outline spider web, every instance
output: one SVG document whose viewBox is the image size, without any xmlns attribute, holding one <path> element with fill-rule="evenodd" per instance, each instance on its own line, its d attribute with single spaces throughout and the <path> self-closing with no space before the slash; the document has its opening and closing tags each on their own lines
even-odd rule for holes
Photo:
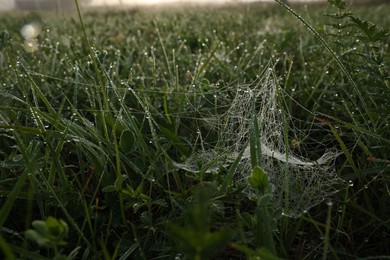
<svg viewBox="0 0 390 260">
<path fill-rule="evenodd" d="M 314 161 L 307 157 L 307 153 L 301 149 L 293 149 L 286 135 L 290 136 L 295 134 L 300 130 L 293 127 L 294 118 L 283 109 L 283 93 L 277 82 L 273 68 L 269 67 L 258 80 L 251 84 L 238 86 L 234 97 L 225 113 L 213 117 L 207 116 L 202 119 L 215 131 L 217 131 L 219 138 L 217 143 L 213 145 L 202 143 L 202 148 L 182 163 L 175 163 L 175 167 L 194 173 L 202 171 L 209 172 L 214 172 L 224 168 L 242 153 L 239 164 L 235 171 L 235 179 L 246 183 L 247 187 L 245 191 L 248 196 L 255 196 L 254 192 L 247 183 L 247 178 L 251 173 L 251 166 L 249 142 L 251 121 L 253 117 L 251 103 L 256 102 L 256 117 L 258 121 L 261 146 L 261 166 L 268 175 L 272 188 L 272 197 L 274 205 L 283 209 L 284 216 L 297 217 L 309 209 L 338 191 L 342 183 L 341 179 L 337 176 L 335 168 L 335 160 L 340 152 L 333 148 L 328 149 L 324 148 L 324 154 Z"/>
</svg>

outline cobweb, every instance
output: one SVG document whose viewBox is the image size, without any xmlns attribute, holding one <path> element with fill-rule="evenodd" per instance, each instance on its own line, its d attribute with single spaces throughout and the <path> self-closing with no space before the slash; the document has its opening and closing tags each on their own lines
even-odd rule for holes
<svg viewBox="0 0 390 260">
<path fill-rule="evenodd" d="M 246 183 L 247 187 L 244 191 L 250 196 L 255 196 L 254 192 L 247 183 L 247 178 L 251 173 L 251 166 L 249 140 L 251 123 L 253 116 L 252 103 L 256 102 L 256 116 L 258 121 L 261 146 L 261 166 L 268 175 L 272 188 L 272 197 L 274 205 L 283 209 L 284 216 L 297 217 L 339 190 L 341 182 L 336 173 L 334 162 L 340 152 L 335 149 L 324 149 L 323 155 L 315 161 L 307 158 L 306 153 L 292 148 L 285 133 L 298 131 L 291 126 L 294 120 L 292 116 L 288 114 L 279 101 L 283 101 L 282 90 L 279 86 L 274 74 L 274 69 L 269 67 L 257 81 L 252 84 L 237 86 L 235 96 L 224 113 L 213 118 L 209 116 L 202 119 L 217 132 L 219 137 L 218 142 L 209 148 L 202 147 L 184 162 L 174 164 L 178 168 L 195 173 L 201 171 L 212 172 L 224 169 L 242 154 L 239 164 L 235 171 L 235 179 Z"/>
</svg>

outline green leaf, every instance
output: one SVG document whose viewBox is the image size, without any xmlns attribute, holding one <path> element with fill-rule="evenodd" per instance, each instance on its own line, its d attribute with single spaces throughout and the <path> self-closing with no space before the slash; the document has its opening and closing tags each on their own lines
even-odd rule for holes
<svg viewBox="0 0 390 260">
<path fill-rule="evenodd" d="M 123 185 L 122 187 L 124 181 L 129 177 L 126 175 L 119 175 L 115 181 L 114 186 L 115 184 L 115 186 L 118 191 L 122 189 Z"/>
<path fill-rule="evenodd" d="M 59 220 L 53 217 L 49 216 L 46 221 L 38 220 L 33 221 L 32 224 L 35 230 L 31 229 L 27 230 L 25 233 L 26 238 L 37 243 L 39 246 L 48 247 L 52 247 L 55 245 L 65 245 L 66 241 L 62 240 L 68 235 L 69 228 L 66 222 L 61 219 Z"/>
<path fill-rule="evenodd" d="M 177 149 L 182 153 L 187 156 L 188 156 L 191 154 L 188 148 L 184 143 L 180 137 L 170 130 L 160 125 L 159 128 L 166 138 L 168 138 Z"/>
<path fill-rule="evenodd" d="M 383 29 L 379 29 L 376 25 L 368 22 L 369 21 L 362 20 L 356 17 L 352 16 L 350 16 L 350 20 L 352 21 L 354 25 L 360 29 L 371 42 L 374 42 L 378 41 L 383 40 L 388 36 L 388 32 L 387 31 Z"/>
<path fill-rule="evenodd" d="M 121 132 L 119 144 L 120 149 L 124 152 L 129 152 L 131 149 L 133 147 L 135 138 L 133 133 L 132 132 L 128 130 L 125 130 Z"/>
<path fill-rule="evenodd" d="M 53 246 L 52 242 L 46 237 L 42 235 L 35 230 L 30 229 L 25 232 L 25 238 L 32 241 L 36 243 L 41 247 L 47 247 L 49 248 Z"/>
<path fill-rule="evenodd" d="M 116 187 L 114 185 L 110 185 L 105 187 L 101 190 L 104 192 L 114 192 L 118 191 Z"/>
<path fill-rule="evenodd" d="M 256 190 L 262 195 L 266 193 L 268 191 L 269 185 L 268 177 L 264 170 L 261 167 L 257 166 L 253 168 L 252 173 L 250 177 L 248 177 L 248 180 L 251 186 Z"/>
<path fill-rule="evenodd" d="M 49 232 L 48 227 L 44 221 L 40 220 L 36 220 L 32 222 L 32 225 L 36 231 L 40 234 L 44 236 L 47 236 Z"/>
<path fill-rule="evenodd" d="M 62 239 L 68 235 L 68 233 L 69 229 L 67 224 L 62 219 L 58 220 L 50 216 L 49 216 L 47 220 L 46 219 L 46 224 L 49 231 L 48 237 L 54 241 L 52 242 L 55 242 L 62 245 L 67 243 Z"/>
<path fill-rule="evenodd" d="M 265 193 L 267 194 L 262 195 L 258 198 L 257 203 L 259 205 L 269 205 L 269 204 L 271 201 L 271 194 L 269 193 Z"/>
<path fill-rule="evenodd" d="M 116 180 L 115 179 L 114 185 L 110 185 L 103 188 L 103 192 L 118 192 L 122 191 L 124 181 L 129 177 L 126 175 L 119 175 Z"/>
</svg>

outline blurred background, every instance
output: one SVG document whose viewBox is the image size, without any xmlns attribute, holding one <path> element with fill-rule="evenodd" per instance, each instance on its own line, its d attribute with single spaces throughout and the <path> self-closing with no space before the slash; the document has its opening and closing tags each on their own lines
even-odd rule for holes
<svg viewBox="0 0 390 260">
<path fill-rule="evenodd" d="M 120 6 L 118 5 L 127 6 L 154 5 L 175 4 L 179 4 L 183 5 L 188 4 L 220 4 L 237 3 L 260 2 L 273 2 L 273 0 L 79 0 L 79 3 L 89 7 L 110 6 Z M 74 0 L 0 0 L 0 11 L 23 10 L 40 10 L 44 11 L 73 8 L 74 4 Z M 348 0 L 348 2 L 373 4 L 378 3 L 390 3 L 390 0 Z M 327 0 L 283 0 L 290 3 L 312 3 L 327 2 Z"/>
</svg>

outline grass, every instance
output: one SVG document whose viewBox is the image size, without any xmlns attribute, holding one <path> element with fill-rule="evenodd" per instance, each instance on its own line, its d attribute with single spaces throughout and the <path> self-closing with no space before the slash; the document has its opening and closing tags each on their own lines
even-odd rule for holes
<svg viewBox="0 0 390 260">
<path fill-rule="evenodd" d="M 135 9 L 126 11 L 86 12 L 69 16 L 31 13 L 8 14 L 0 16 L 0 77 L 2 102 L 0 106 L 0 245 L 2 258 L 42 259 L 60 257 L 91 259 L 221 259 L 245 259 L 250 257 L 301 259 L 389 258 L 389 149 L 390 145 L 389 124 L 389 36 L 382 28 L 390 28 L 389 5 L 354 7 L 344 6 L 343 1 L 333 0 L 332 4 L 317 6 L 292 6 L 293 11 L 299 18 L 281 6 L 247 5 L 232 7 L 180 10 L 149 10 Z M 297 218 L 289 218 L 273 205 L 267 177 L 261 166 L 259 142 L 253 134 L 259 127 L 255 119 L 250 139 L 253 169 L 249 180 L 236 177 L 242 152 L 227 165 L 211 171 L 215 162 L 198 160 L 198 171 L 180 169 L 176 165 L 200 151 L 220 145 L 221 135 L 212 118 L 220 118 L 230 106 L 239 85 L 252 84 L 270 64 L 284 94 L 284 113 L 295 118 L 294 125 L 286 126 L 284 135 L 293 150 L 316 160 L 326 149 L 337 147 L 342 153 L 336 161 L 337 174 L 344 182 L 339 191 Z M 36 40 L 39 44 L 38 51 L 28 52 L 19 33 L 21 26 L 37 20 L 43 27 Z M 250 185 L 256 192 L 254 197 L 245 192 Z"/>
</svg>

